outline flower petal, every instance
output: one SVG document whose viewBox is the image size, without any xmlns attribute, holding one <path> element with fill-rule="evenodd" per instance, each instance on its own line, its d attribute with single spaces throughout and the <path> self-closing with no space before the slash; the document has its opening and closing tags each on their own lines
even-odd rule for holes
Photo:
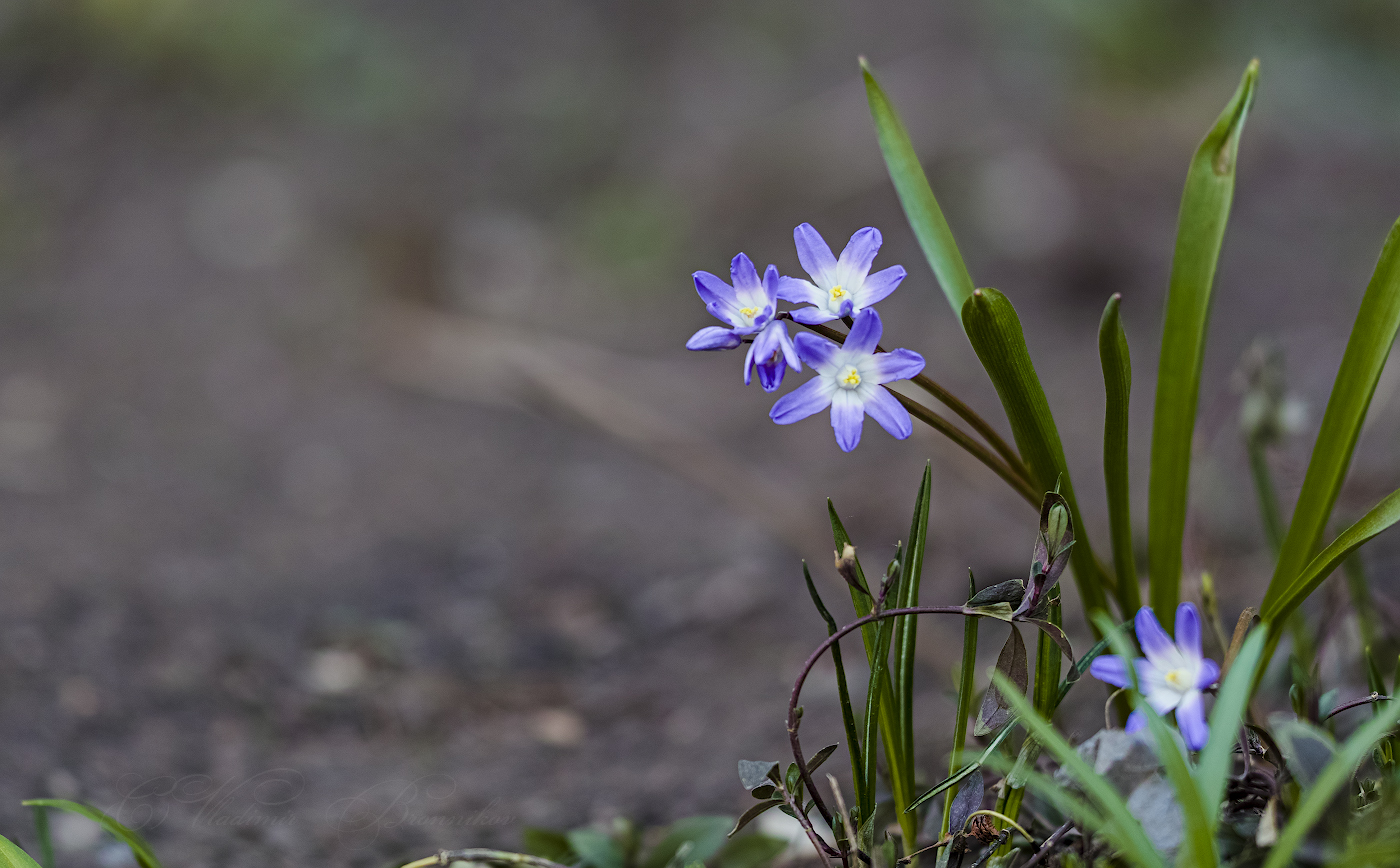
<svg viewBox="0 0 1400 868">
<path fill-rule="evenodd" d="M 802 370 L 802 363 L 794 345 L 788 334 L 786 324 L 780 320 L 774 320 L 764 329 L 771 334 L 787 365 L 797 371 Z"/>
<path fill-rule="evenodd" d="M 912 421 L 909 413 L 888 390 L 877 386 L 869 391 L 864 400 L 864 412 L 868 414 L 890 434 L 897 439 L 907 439 L 912 433 Z"/>
<path fill-rule="evenodd" d="M 848 336 L 843 346 L 849 352 L 859 354 L 866 354 L 873 353 L 882 335 L 883 328 L 882 323 L 877 312 L 872 309 L 865 309 L 855 317 Z"/>
<path fill-rule="evenodd" d="M 835 368 L 835 356 L 840 350 L 839 346 L 830 340 L 808 332 L 799 332 L 793 339 L 794 346 L 798 357 L 819 373 L 824 373 Z"/>
<path fill-rule="evenodd" d="M 1099 680 L 1120 688 L 1128 687 L 1131 683 L 1128 673 L 1126 664 L 1122 658 L 1117 656 L 1098 656 L 1091 662 L 1089 671 L 1092 676 Z"/>
<path fill-rule="evenodd" d="M 865 412 L 862 403 L 851 390 L 837 388 L 833 382 L 831 421 L 839 447 L 845 452 L 850 452 L 857 446 L 860 440 Z"/>
<path fill-rule="evenodd" d="M 839 263 L 844 277 L 853 281 L 866 276 L 882 244 L 882 236 L 878 229 L 871 227 L 866 227 L 855 232 L 840 256 Z"/>
<path fill-rule="evenodd" d="M 735 348 L 741 344 L 740 337 L 731 329 L 711 326 L 703 328 L 694 334 L 686 343 L 687 349 L 701 351 L 722 350 Z"/>
<path fill-rule="evenodd" d="M 1156 665 L 1160 662 L 1165 664 L 1175 656 L 1176 648 L 1171 639 L 1160 625 L 1151 608 L 1145 606 L 1140 609 L 1135 618 L 1135 628 L 1139 643 L 1147 658 Z"/>
<path fill-rule="evenodd" d="M 827 294 L 810 281 L 780 275 L 777 282 L 777 298 L 794 303 L 820 304 L 824 302 Z"/>
<path fill-rule="evenodd" d="M 862 307 L 867 307 L 876 303 L 889 296 L 899 285 L 906 276 L 904 267 L 896 265 L 867 276 L 863 282 L 859 302 Z"/>
<path fill-rule="evenodd" d="M 834 275 L 837 263 L 829 247 L 816 230 L 809 223 L 803 223 L 794 229 L 794 238 L 800 263 L 805 271 L 818 283 L 828 282 Z"/>
<path fill-rule="evenodd" d="M 790 311 L 791 318 L 796 322 L 807 325 L 821 324 L 837 319 L 836 315 L 829 312 L 824 307 L 814 306 Z"/>
<path fill-rule="evenodd" d="M 1204 749 L 1209 737 L 1209 728 L 1205 720 L 1203 708 L 1203 697 L 1200 691 L 1192 690 L 1183 697 L 1176 709 L 1177 723 L 1189 749 L 1195 751 Z"/>
<path fill-rule="evenodd" d="M 743 381 L 745 386 L 750 385 L 751 381 L 751 375 L 754 365 L 755 355 L 758 348 L 758 342 L 756 340 L 750 344 L 746 354 L 743 369 Z"/>
<path fill-rule="evenodd" d="M 736 301 L 734 290 L 720 278 L 713 274 L 703 271 L 698 271 L 693 274 L 693 278 L 697 292 L 707 305 L 718 302 L 734 305 Z"/>
<path fill-rule="evenodd" d="M 754 264 L 745 253 L 738 253 L 731 262 L 731 278 L 736 295 L 740 293 L 761 293 L 763 288 Z"/>
<path fill-rule="evenodd" d="M 770 263 L 766 268 L 763 278 L 762 287 L 767 299 L 767 306 L 772 309 L 775 306 L 778 299 L 778 288 L 781 278 L 776 266 Z"/>
<path fill-rule="evenodd" d="M 832 396 L 837 387 L 834 383 L 821 377 L 815 377 L 794 391 L 780 398 L 770 411 L 770 418 L 776 423 L 782 425 L 791 424 L 820 412 L 832 403 Z"/>
<path fill-rule="evenodd" d="M 1176 614 L 1176 645 L 1187 661 L 1198 662 L 1202 659 L 1202 642 L 1200 618 L 1195 606 L 1189 602 L 1182 602 L 1178 607 Z"/>
<path fill-rule="evenodd" d="M 1147 725 L 1147 719 L 1145 714 L 1141 711 L 1133 711 L 1129 716 L 1126 722 L 1125 731 L 1129 733 L 1134 733 L 1146 729 Z"/>
<path fill-rule="evenodd" d="M 877 383 L 882 384 L 899 380 L 912 378 L 922 371 L 926 363 L 922 356 L 908 349 L 897 349 L 884 353 L 876 353 L 871 361 L 871 366 Z"/>
<path fill-rule="evenodd" d="M 1220 666 L 1213 660 L 1204 658 L 1201 662 L 1201 666 L 1195 686 L 1199 689 L 1204 689 L 1211 686 L 1219 679 L 1220 673 Z"/>
</svg>

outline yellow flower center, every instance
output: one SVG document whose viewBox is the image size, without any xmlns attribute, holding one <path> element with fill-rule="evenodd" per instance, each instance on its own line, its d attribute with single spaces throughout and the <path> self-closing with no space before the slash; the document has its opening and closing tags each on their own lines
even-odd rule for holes
<svg viewBox="0 0 1400 868">
<path fill-rule="evenodd" d="M 846 292 L 841 285 L 835 285 L 831 291 L 831 296 L 833 300 L 841 299 L 846 296 Z"/>
<path fill-rule="evenodd" d="M 746 320 L 751 322 L 755 317 L 759 311 L 759 309 L 754 307 L 744 307 L 746 308 L 741 308 L 739 312 Z"/>
<path fill-rule="evenodd" d="M 1183 691 L 1188 689 L 1192 686 L 1190 682 L 1189 673 L 1186 669 L 1180 668 L 1169 671 L 1165 675 L 1165 681 L 1173 688 Z"/>
<path fill-rule="evenodd" d="M 838 378 L 838 384 L 847 389 L 854 389 L 858 387 L 862 380 L 861 375 L 854 366 L 849 366 Z"/>
</svg>

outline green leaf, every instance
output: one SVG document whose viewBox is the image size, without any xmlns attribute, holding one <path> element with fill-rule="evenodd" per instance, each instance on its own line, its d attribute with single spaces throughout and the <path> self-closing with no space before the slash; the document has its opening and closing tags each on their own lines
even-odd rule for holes
<svg viewBox="0 0 1400 868">
<path fill-rule="evenodd" d="M 665 868 L 685 844 L 692 844 L 691 848 L 684 856 L 686 862 L 706 862 L 725 845 L 729 831 L 735 822 L 733 818 L 725 816 L 697 816 L 679 820 L 673 823 L 666 835 L 651 851 L 643 862 L 641 868 Z"/>
<path fill-rule="evenodd" d="M 975 617 L 964 617 L 963 651 L 959 674 L 957 707 L 954 725 L 952 753 L 950 760 L 949 773 L 950 780 L 957 777 L 965 748 L 968 722 L 974 693 L 979 619 Z M 940 840 L 949 830 L 951 804 L 955 793 L 950 793 L 945 802 L 940 831 Z M 975 584 L 969 570 L 969 599 L 976 596 Z M 937 792 L 930 791 L 911 803 L 911 808 L 932 796 Z"/>
<path fill-rule="evenodd" d="M 838 696 L 847 742 L 847 747 L 858 804 L 863 804 L 864 780 L 863 764 L 858 733 L 840 646 L 839 642 L 832 645 L 830 652 L 837 676 Z M 805 560 L 802 564 L 804 579 L 813 602 L 827 626 L 829 637 L 838 631 L 837 623 L 820 597 Z"/>
<path fill-rule="evenodd" d="M 993 682 L 1006 698 L 1020 722 L 1060 763 L 1067 773 L 1071 775 L 1101 814 L 1105 822 L 1097 828 L 1135 863 L 1143 868 L 1165 868 L 1164 862 L 1147 837 L 1139 821 L 1133 816 L 1126 803 L 1110 783 L 1096 772 L 1058 732 L 1048 721 L 1038 715 L 1029 700 L 1015 692 L 1014 687 L 1000 672 L 993 672 Z M 1036 775 L 1028 775 L 1028 780 L 1035 781 Z"/>
<path fill-rule="evenodd" d="M 1207 805 L 1218 805 L 1224 798 L 1227 778 L 1232 769 L 1234 751 L 1240 726 L 1253 688 L 1255 672 L 1262 658 L 1266 637 L 1265 631 L 1256 630 L 1251 632 L 1233 661 L 1221 685 L 1209 720 L 1210 734 L 1207 744 L 1201 753 L 1196 775 L 1202 798 Z M 1211 812 L 1212 824 L 1218 822 L 1218 813 Z"/>
<path fill-rule="evenodd" d="M 766 799 L 753 805 L 739 817 L 734 826 L 727 835 L 732 836 L 736 834 L 756 818 L 772 808 L 783 804 L 784 800 L 780 798 Z"/>
<path fill-rule="evenodd" d="M 1343 483 L 1377 383 L 1400 324 L 1400 221 L 1391 228 L 1370 283 L 1366 290 L 1331 393 L 1303 483 L 1274 574 L 1264 598 L 1261 614 L 1265 621 L 1281 620 L 1314 586 L 1298 580 L 1310 568 Z"/>
<path fill-rule="evenodd" d="M 1084 528 L 1065 460 L 1062 444 L 1047 400 L 1026 347 L 1021 324 L 1014 308 L 1004 295 L 995 289 L 985 288 L 975 291 L 961 309 L 964 328 L 984 368 L 993 382 L 1011 426 L 1016 444 L 1031 471 L 1034 483 L 1044 491 L 1059 490 L 1069 504 L 1073 527 Z M 1106 609 L 1105 582 L 1108 577 L 1099 569 L 1086 534 L 1082 534 L 1070 553 L 1074 576 L 1087 613 Z"/>
<path fill-rule="evenodd" d="M 574 862 L 578 857 L 564 834 L 554 830 L 537 827 L 524 827 L 522 831 L 522 848 L 525 853 L 566 865 Z"/>
<path fill-rule="evenodd" d="M 1265 597 L 1260 617 L 1267 625 L 1270 636 L 1264 659 L 1267 664 L 1290 614 L 1356 549 L 1400 520 L 1400 489 L 1386 497 L 1364 516 L 1340 534 L 1299 573 L 1286 583 L 1280 583 L 1277 572 Z"/>
<path fill-rule="evenodd" d="M 776 782 L 778 778 L 776 772 L 779 762 L 773 761 L 738 760 L 738 773 L 741 784 L 745 789 L 752 790 L 769 782 Z"/>
<path fill-rule="evenodd" d="M 28 854 L 7 838 L 0 836 L 0 868 L 41 868 Z"/>
<path fill-rule="evenodd" d="M 1099 333 L 1099 347 L 1106 394 L 1103 457 L 1113 557 L 1116 574 L 1117 598 L 1121 613 L 1127 615 L 1136 612 L 1141 605 L 1132 539 L 1129 478 L 1129 402 L 1132 376 L 1129 349 L 1120 314 L 1121 295 L 1115 294 L 1110 299 L 1102 316 Z"/>
<path fill-rule="evenodd" d="M 829 745 L 823 748 L 807 760 L 806 768 L 809 776 L 815 772 L 835 751 L 839 747 L 839 743 Z"/>
<path fill-rule="evenodd" d="M 948 225 L 934 196 L 906 130 L 895 109 L 862 57 L 861 63 L 867 96 L 881 151 L 894 186 L 909 223 L 943 291 L 956 315 L 961 311 L 966 300 L 973 293 L 974 285 Z"/>
<path fill-rule="evenodd" d="M 1334 739 L 1327 731 L 1301 718 L 1290 717 L 1282 712 L 1270 717 L 1272 734 L 1282 754 L 1286 768 L 1297 782 L 1305 788 L 1313 785 L 1329 762 L 1335 757 L 1337 749 Z"/>
<path fill-rule="evenodd" d="M 959 770 L 943 781 L 926 791 L 913 801 L 906 810 L 911 812 L 931 799 L 948 789 L 958 784 L 968 776 L 989 763 L 991 758 L 1015 727 L 1015 720 L 1005 726 L 988 744 L 978 759 Z"/>
<path fill-rule="evenodd" d="M 23 805 L 31 807 L 37 806 L 62 810 L 84 816 L 96 822 L 111 835 L 127 845 L 141 868 L 161 868 L 160 863 L 147 843 L 139 834 L 97 809 L 85 804 L 61 799 L 37 799 L 22 801 Z"/>
<path fill-rule="evenodd" d="M 917 616 L 910 615 L 896 619 L 892 667 L 894 672 L 897 702 L 903 738 L 903 759 L 906 765 L 905 777 L 910 780 L 914 778 L 913 693 Z M 930 462 L 925 466 L 915 504 L 907 546 L 903 551 L 897 605 L 902 608 L 916 607 L 918 603 L 921 573 L 927 543 L 932 483 Z M 917 830 L 912 821 L 905 835 L 912 841 Z"/>
<path fill-rule="evenodd" d="M 1378 716 L 1372 718 L 1341 745 L 1332 759 L 1323 769 L 1312 786 L 1305 789 L 1287 824 L 1280 833 L 1262 868 L 1286 868 L 1308 832 L 1324 813 L 1334 797 L 1348 782 L 1356 769 L 1369 753 L 1373 745 L 1390 731 L 1400 719 L 1400 703 L 1389 703 Z"/>
<path fill-rule="evenodd" d="M 873 816 L 877 766 L 876 745 L 876 728 L 881 718 L 882 699 L 886 698 L 881 688 L 882 684 L 888 683 L 888 656 L 892 638 L 891 619 L 885 619 L 878 622 L 876 652 L 871 661 L 870 677 L 868 682 L 864 740 L 864 767 L 866 775 L 865 787 L 868 801 L 860 806 L 862 816 Z M 890 748 L 903 743 L 895 727 L 893 738 L 885 737 L 887 765 L 892 781 L 896 779 L 894 768 L 900 761 L 897 753 Z M 896 810 L 902 812 L 903 806 L 908 804 L 909 798 L 895 795 Z M 884 706 L 888 709 L 889 703 L 885 701 Z"/>
<path fill-rule="evenodd" d="M 567 833 L 566 838 L 573 851 L 577 853 L 585 865 L 594 868 L 624 868 L 625 858 L 621 846 L 610 836 L 598 830 L 585 828 L 573 830 Z M 649 864 L 649 868 L 664 868 L 665 861 L 669 860 L 669 856 L 658 865 Z"/>
<path fill-rule="evenodd" d="M 765 835 L 756 834 L 743 836 L 728 842 L 713 860 L 715 868 L 761 868 L 771 863 L 787 848 L 788 842 L 784 839 Z"/>
<path fill-rule="evenodd" d="M 1249 63 L 1240 85 L 1191 160 L 1180 209 L 1178 230 L 1165 311 L 1154 414 L 1149 483 L 1149 557 L 1150 603 L 1157 612 L 1174 612 L 1178 602 L 1192 445 L 1213 279 L 1233 196 L 1236 160 L 1241 133 L 1254 96 L 1258 73 L 1258 61 Z"/>
</svg>

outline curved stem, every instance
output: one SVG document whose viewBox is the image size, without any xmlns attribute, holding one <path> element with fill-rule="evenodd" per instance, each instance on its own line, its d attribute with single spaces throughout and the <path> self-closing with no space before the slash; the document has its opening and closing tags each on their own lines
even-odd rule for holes
<svg viewBox="0 0 1400 868">
<path fill-rule="evenodd" d="M 943 607 L 912 607 L 884 610 L 858 619 L 839 628 L 811 653 L 801 668 L 790 697 L 787 719 L 787 726 L 794 758 L 802 780 L 809 792 L 816 792 L 815 785 L 807 768 L 798 734 L 799 723 L 798 704 L 802 688 L 812 669 L 822 656 L 843 637 L 867 624 L 888 618 L 906 615 L 941 614 L 976 615 L 975 611 L 965 606 L 947 606 Z M 805 831 L 820 854 L 830 847 L 814 830 L 804 811 L 798 810 L 796 814 Z"/>
<path fill-rule="evenodd" d="M 1000 477 L 1038 511 L 1043 498 L 1029 481 L 975 440 L 927 407 L 885 386 L 898 401 L 914 416 L 942 433 L 980 461 Z"/>
<path fill-rule="evenodd" d="M 538 857 L 524 854 L 488 849 L 475 848 L 458 850 L 442 850 L 433 856 L 407 863 L 403 868 L 428 868 L 428 866 L 446 866 L 455 861 L 464 861 L 497 865 L 530 866 L 528 868 L 567 868 L 557 863 Z"/>
</svg>

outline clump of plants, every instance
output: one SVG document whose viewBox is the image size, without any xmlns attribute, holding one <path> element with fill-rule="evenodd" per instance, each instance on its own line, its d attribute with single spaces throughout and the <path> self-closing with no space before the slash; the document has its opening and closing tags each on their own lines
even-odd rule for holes
<svg viewBox="0 0 1400 868">
<path fill-rule="evenodd" d="M 971 575 L 964 600 L 923 605 L 920 592 L 933 486 L 928 468 L 918 486 L 910 529 L 887 564 L 869 572 L 830 502 L 836 571 L 849 591 L 854 617 L 843 625 L 823 599 L 806 564 L 803 580 L 829 634 L 797 672 L 787 709 L 790 761 L 740 761 L 739 779 L 756 801 L 740 818 L 692 818 L 650 837 L 621 822 L 611 831 L 527 832 L 528 855 L 482 850 L 444 851 L 409 864 L 415 868 L 458 861 L 554 868 L 758 868 L 777 857 L 784 842 L 741 831 L 771 810 L 796 820 L 824 868 L 1032 866 L 1392 866 L 1400 863 L 1400 775 L 1395 734 L 1400 708 L 1369 646 L 1360 664 L 1369 693 L 1344 699 L 1319 681 L 1301 605 L 1343 563 L 1364 623 L 1367 586 L 1353 552 L 1400 519 L 1400 490 L 1336 534 L 1328 531 L 1362 425 L 1400 322 L 1400 223 L 1391 229 L 1360 306 L 1291 518 L 1285 519 L 1275 495 L 1266 448 L 1297 425 L 1268 354 L 1247 370 L 1242 427 L 1276 568 L 1264 596 L 1226 629 L 1210 577 L 1203 578 L 1201 607 L 1181 600 L 1183 551 L 1193 437 L 1214 274 L 1231 206 L 1240 139 L 1257 86 L 1257 61 L 1206 134 L 1188 168 L 1165 310 L 1151 446 L 1144 605 L 1129 502 L 1128 404 L 1133 377 L 1118 295 L 1107 299 L 1098 334 L 1104 386 L 1103 458 L 1109 520 L 1106 559 L 1098 556 L 1086 530 L 1056 424 L 1008 295 L 975 286 L 895 109 L 868 67 L 862 71 L 881 151 L 908 220 L 951 307 L 999 395 L 1013 443 L 928 374 L 921 354 L 882 346 L 885 328 L 875 308 L 906 276 L 900 265 L 872 271 L 882 241 L 878 229 L 860 229 L 838 256 L 808 223 L 794 231 L 801 277 L 734 256 L 728 281 L 704 271 L 694 274 L 696 291 L 720 325 L 700 329 L 687 344 L 694 350 L 744 349 L 743 378 L 772 393 L 791 375 L 809 377 L 774 403 L 770 417 L 783 425 L 828 412 L 839 449 L 857 448 L 867 415 L 896 439 L 910 436 L 916 418 L 970 453 L 1039 513 L 1026 576 L 980 587 Z M 921 781 L 916 760 L 914 659 L 921 617 L 956 618 L 964 636 L 948 774 L 935 784 Z M 801 740 L 804 683 L 827 654 L 834 664 L 845 741 L 811 753 Z M 1071 691 L 1105 708 L 1107 726 L 1076 747 L 1051 721 Z M 1258 694 L 1265 670 L 1285 636 L 1292 636 L 1290 710 L 1267 715 Z M 1059 579 L 1069 571 L 1097 644 L 1077 655 L 1064 631 Z M 986 690 L 976 689 L 978 636 L 984 626 L 1007 634 Z M 869 674 L 861 694 L 848 680 L 841 640 L 856 636 Z M 0 864 L 34 866 L 27 854 L 0 838 Z M 845 787 L 823 765 L 843 746 L 850 775 Z M 108 825 L 126 838 L 143 868 L 158 864 L 140 838 Z M 92 811 L 72 803 L 34 802 L 39 820 L 48 808 Z M 1206 654 L 1206 636 L 1214 637 L 1220 660 Z M 1034 666 L 1022 629 L 1034 635 Z"/>
</svg>

